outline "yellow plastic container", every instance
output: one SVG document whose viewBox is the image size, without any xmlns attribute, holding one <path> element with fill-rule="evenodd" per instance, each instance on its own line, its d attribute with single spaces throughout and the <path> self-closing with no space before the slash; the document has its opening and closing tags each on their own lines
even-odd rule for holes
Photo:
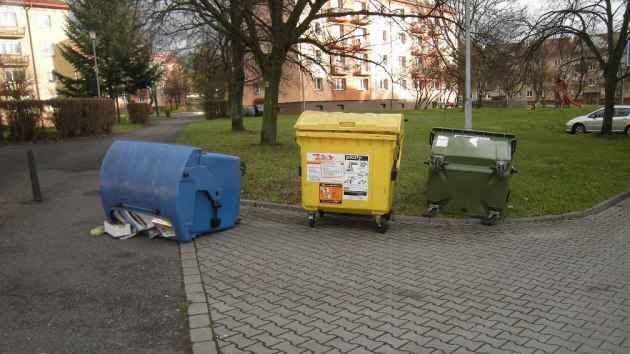
<svg viewBox="0 0 630 354">
<path fill-rule="evenodd" d="M 301 148 L 301 171 L 302 205 L 309 213 L 310 226 L 314 226 L 316 213 L 332 212 L 374 215 L 378 232 L 387 231 L 392 205 L 394 184 L 399 170 L 403 138 L 403 114 L 365 114 L 304 111 L 295 125 L 297 142 Z"/>
</svg>

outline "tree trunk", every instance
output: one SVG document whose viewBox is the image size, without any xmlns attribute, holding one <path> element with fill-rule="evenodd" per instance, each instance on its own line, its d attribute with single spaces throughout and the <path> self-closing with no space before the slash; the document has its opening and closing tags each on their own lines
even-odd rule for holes
<svg viewBox="0 0 630 354">
<path fill-rule="evenodd" d="M 277 118 L 280 81 L 282 72 L 282 68 L 284 60 L 273 60 L 273 58 L 269 58 L 267 67 L 264 73 L 263 72 L 265 83 L 264 110 L 262 120 L 261 139 L 260 141 L 261 145 L 268 145 L 272 146 L 276 145 L 277 129 Z"/>
<path fill-rule="evenodd" d="M 604 115 L 602 126 L 600 134 L 603 135 L 610 135 L 612 132 L 612 123 L 614 110 L 615 98 L 615 93 L 618 81 L 616 70 L 605 70 L 604 73 L 605 110 Z"/>
<path fill-rule="evenodd" d="M 231 68 L 232 74 L 229 81 L 230 87 L 230 97 L 229 108 L 231 117 L 232 131 L 245 131 L 243 119 L 243 101 L 245 76 L 244 67 L 244 62 L 245 48 L 240 38 L 234 33 L 230 37 L 231 57 Z M 232 23 L 241 23 L 243 20 L 242 9 L 235 5 L 230 7 L 230 18 Z"/>
</svg>

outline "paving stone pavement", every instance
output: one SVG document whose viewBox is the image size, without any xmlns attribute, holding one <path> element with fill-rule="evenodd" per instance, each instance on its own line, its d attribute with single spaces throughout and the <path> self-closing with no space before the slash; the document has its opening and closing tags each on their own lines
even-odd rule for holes
<svg viewBox="0 0 630 354">
<path fill-rule="evenodd" d="M 409 217 L 391 223 L 387 234 L 374 233 L 371 219 L 330 215 L 318 220 L 315 228 L 309 228 L 305 212 L 243 206 L 241 210 L 242 223 L 232 230 L 197 238 L 195 242 L 181 245 L 186 290 L 191 304 L 189 308 L 194 353 L 467 353 L 630 353 L 630 202 L 629 198 L 597 214 L 580 219 L 550 222 L 486 226 L 470 224 L 429 224 Z"/>
</svg>

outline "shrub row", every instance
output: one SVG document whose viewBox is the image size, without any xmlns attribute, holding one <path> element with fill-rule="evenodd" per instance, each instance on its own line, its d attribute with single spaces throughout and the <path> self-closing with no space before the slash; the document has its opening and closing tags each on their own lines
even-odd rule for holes
<svg viewBox="0 0 630 354">
<path fill-rule="evenodd" d="M 209 119 L 214 119 L 227 116 L 227 107 L 228 101 L 224 100 L 207 100 L 203 102 L 204 111 L 206 119 L 211 120 Z"/>
<path fill-rule="evenodd" d="M 22 101 L 0 101 L 0 110 L 2 110 L 3 122 L 7 127 L 9 139 L 14 140 L 34 140 L 38 135 L 43 134 L 43 128 L 44 106 L 43 101 L 33 100 L 24 100 Z"/>
<path fill-rule="evenodd" d="M 115 118 L 115 109 L 114 102 L 109 99 L 87 98 L 74 98 L 70 99 L 34 100 L 8 101 L 0 101 L 0 110 L 2 114 L 2 120 L 8 130 L 9 139 L 17 141 L 29 141 L 41 136 L 45 135 L 45 126 L 44 122 L 48 119 L 56 128 L 58 136 L 63 138 L 107 134 L 111 133 Z"/>
<path fill-rule="evenodd" d="M 151 108 L 148 104 L 144 103 L 129 103 L 127 106 L 127 111 L 129 115 L 130 122 L 136 124 L 141 124 L 145 125 L 149 123 L 151 112 Z"/>
</svg>

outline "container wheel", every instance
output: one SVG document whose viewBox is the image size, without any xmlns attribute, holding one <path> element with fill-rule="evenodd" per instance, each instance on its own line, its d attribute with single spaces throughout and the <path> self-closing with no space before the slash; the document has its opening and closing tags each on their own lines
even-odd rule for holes
<svg viewBox="0 0 630 354">
<path fill-rule="evenodd" d="M 488 216 L 484 217 L 481 221 L 483 225 L 486 225 L 491 226 L 495 225 L 499 217 L 499 213 L 495 212 L 491 212 Z"/>
<path fill-rule="evenodd" d="M 318 210 L 319 217 L 322 218 L 324 217 L 324 212 L 322 210 Z"/>
<path fill-rule="evenodd" d="M 308 215 L 309 225 L 312 229 L 315 225 L 315 213 L 310 213 Z"/>
<path fill-rule="evenodd" d="M 383 215 L 383 218 L 389 221 L 390 219 L 391 221 L 392 215 L 391 211 Z"/>
<path fill-rule="evenodd" d="M 383 217 L 379 216 L 378 215 L 375 219 L 376 227 L 376 231 L 379 233 L 386 233 L 389 227 L 389 223 L 387 219 Z"/>
<path fill-rule="evenodd" d="M 429 209 L 426 210 L 422 215 L 429 218 L 436 216 L 439 211 L 439 207 L 436 205 L 430 205 Z"/>
</svg>

